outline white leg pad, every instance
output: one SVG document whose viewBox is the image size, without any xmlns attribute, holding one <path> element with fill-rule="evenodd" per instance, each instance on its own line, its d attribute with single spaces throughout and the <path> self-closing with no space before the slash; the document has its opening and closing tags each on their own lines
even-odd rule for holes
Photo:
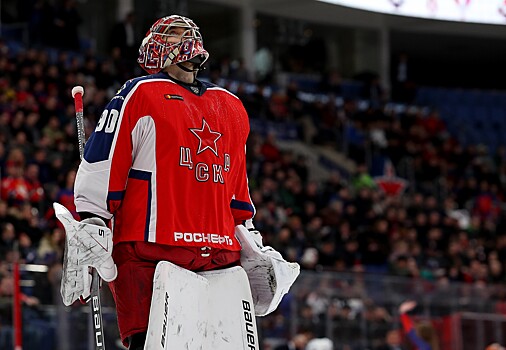
<svg viewBox="0 0 506 350">
<path fill-rule="evenodd" d="M 227 269 L 195 273 L 177 266 L 171 263 L 163 261 L 158 264 L 155 272 L 153 292 L 145 350 L 174 350 L 178 349 L 191 350 L 259 350 L 255 315 L 248 278 L 243 268 L 238 266 Z"/>
<path fill-rule="evenodd" d="M 146 350 L 186 349 L 204 350 L 208 318 L 202 316 L 206 311 L 208 301 L 207 297 L 209 282 L 203 277 L 169 262 L 163 261 L 157 264 L 155 272 L 148 328 L 145 346 Z"/>
<path fill-rule="evenodd" d="M 228 269 L 212 271 L 200 272 L 198 274 L 206 278 L 209 282 L 209 308 L 208 341 L 205 349 L 236 350 L 259 350 L 255 313 L 248 278 L 246 273 L 242 267 L 237 266 Z"/>
</svg>

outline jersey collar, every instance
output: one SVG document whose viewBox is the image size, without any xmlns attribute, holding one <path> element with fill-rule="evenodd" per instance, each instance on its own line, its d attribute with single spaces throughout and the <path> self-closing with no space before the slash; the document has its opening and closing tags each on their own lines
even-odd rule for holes
<svg viewBox="0 0 506 350">
<path fill-rule="evenodd" d="M 205 92 L 207 89 L 206 85 L 197 79 L 195 79 L 194 83 L 189 84 L 176 79 L 168 75 L 168 73 L 164 72 L 160 72 L 160 74 L 163 74 L 165 78 L 167 78 L 184 88 L 194 94 L 198 96 L 202 96 Z"/>
</svg>

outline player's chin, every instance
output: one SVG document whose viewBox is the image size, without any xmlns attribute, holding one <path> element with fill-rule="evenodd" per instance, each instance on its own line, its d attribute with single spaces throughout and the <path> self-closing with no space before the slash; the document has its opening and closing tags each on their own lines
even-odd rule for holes
<svg viewBox="0 0 506 350">
<path fill-rule="evenodd" d="M 187 61 L 181 63 L 184 67 L 189 69 L 190 70 L 195 70 L 197 67 L 198 66 L 194 63 Z"/>
</svg>

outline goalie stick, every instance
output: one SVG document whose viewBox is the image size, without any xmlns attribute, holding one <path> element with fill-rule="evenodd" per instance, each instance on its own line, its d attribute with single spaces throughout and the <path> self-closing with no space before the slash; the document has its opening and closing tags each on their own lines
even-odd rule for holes
<svg viewBox="0 0 506 350">
<path fill-rule="evenodd" d="M 103 328 L 102 310 L 100 298 L 100 278 L 96 269 L 91 268 L 92 277 L 90 297 L 91 301 L 90 305 L 92 318 L 92 322 L 94 330 L 95 346 L 95 350 L 105 350 L 105 340 Z M 76 117 L 77 131 L 80 159 L 82 160 L 84 156 L 85 133 L 84 129 L 83 110 L 83 102 L 82 97 L 84 94 L 84 88 L 81 86 L 75 86 L 72 90 L 72 96 L 74 100 Z"/>
</svg>

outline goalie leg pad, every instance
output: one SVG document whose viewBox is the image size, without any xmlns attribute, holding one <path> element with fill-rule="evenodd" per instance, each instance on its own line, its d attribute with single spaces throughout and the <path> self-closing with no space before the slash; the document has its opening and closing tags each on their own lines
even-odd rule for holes
<svg viewBox="0 0 506 350">
<path fill-rule="evenodd" d="M 209 282 L 204 278 L 188 270 L 166 261 L 163 261 L 157 264 L 153 280 L 153 292 L 150 310 L 148 329 L 144 349 L 149 350 L 184 349 L 206 350 L 205 341 L 208 320 L 206 316 L 208 299 L 207 295 Z"/>
<path fill-rule="evenodd" d="M 155 272 L 153 293 L 145 349 L 150 350 L 182 349 L 197 350 L 259 350 L 254 308 L 247 276 L 244 270 L 238 266 L 227 269 L 195 273 L 168 262 L 164 261 L 158 264 Z"/>
<path fill-rule="evenodd" d="M 259 348 L 255 314 L 253 302 L 247 275 L 242 267 L 237 266 L 228 269 L 200 272 L 198 274 L 206 278 L 209 283 L 209 310 L 208 337 L 206 349 L 235 350 L 258 350 Z"/>
</svg>

